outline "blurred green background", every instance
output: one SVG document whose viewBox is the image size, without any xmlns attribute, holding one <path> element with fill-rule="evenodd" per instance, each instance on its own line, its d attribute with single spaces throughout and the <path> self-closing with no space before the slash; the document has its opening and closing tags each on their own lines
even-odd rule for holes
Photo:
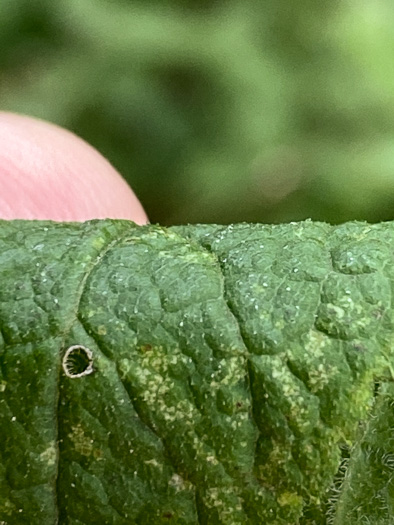
<svg viewBox="0 0 394 525">
<path fill-rule="evenodd" d="M 0 108 L 41 117 L 72 130 L 94 145 L 124 175 L 142 201 L 152 221 L 167 224 L 203 222 L 280 222 L 310 218 L 336 223 L 352 219 L 375 221 L 394 219 L 394 2 L 390 0 L 333 0 L 329 2 L 274 0 L 0 0 Z"/>
</svg>

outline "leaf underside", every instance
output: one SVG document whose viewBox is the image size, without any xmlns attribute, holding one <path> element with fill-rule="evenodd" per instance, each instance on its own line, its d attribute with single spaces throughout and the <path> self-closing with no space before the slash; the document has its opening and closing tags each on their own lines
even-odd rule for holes
<svg viewBox="0 0 394 525">
<path fill-rule="evenodd" d="M 354 222 L 335 227 L 310 221 L 274 226 L 256 224 L 175 226 L 167 229 L 151 225 L 139 227 L 128 221 L 104 220 L 77 224 L 36 221 L 0 221 L 0 524 L 217 524 L 338 525 L 394 523 L 394 390 L 392 380 L 394 313 L 391 297 L 394 284 L 394 226 L 389 223 L 374 225 Z"/>
</svg>

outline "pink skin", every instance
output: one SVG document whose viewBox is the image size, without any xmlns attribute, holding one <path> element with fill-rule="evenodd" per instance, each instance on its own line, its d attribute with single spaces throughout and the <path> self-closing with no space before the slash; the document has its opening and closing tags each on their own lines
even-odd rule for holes
<svg viewBox="0 0 394 525">
<path fill-rule="evenodd" d="M 141 204 L 131 189 L 109 162 L 92 147 L 72 133 L 52 124 L 29 117 L 4 112 L 0 112 L 0 219 L 48 219 L 56 221 L 81 221 L 100 218 L 118 218 L 131 220 L 141 225 L 147 223 L 148 219 Z"/>
</svg>

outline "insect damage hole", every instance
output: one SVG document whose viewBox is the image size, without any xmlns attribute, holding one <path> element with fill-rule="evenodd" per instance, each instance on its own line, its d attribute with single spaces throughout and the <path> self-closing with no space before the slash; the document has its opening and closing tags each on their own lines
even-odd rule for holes
<svg viewBox="0 0 394 525">
<path fill-rule="evenodd" d="M 93 371 L 93 354 L 91 350 L 81 345 L 74 345 L 69 347 L 65 353 L 62 362 L 63 369 L 66 376 L 70 378 L 79 378 L 91 374 Z"/>
</svg>

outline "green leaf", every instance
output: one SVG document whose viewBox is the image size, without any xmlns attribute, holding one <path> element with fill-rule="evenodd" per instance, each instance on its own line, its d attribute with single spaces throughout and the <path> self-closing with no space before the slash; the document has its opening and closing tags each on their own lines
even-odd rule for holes
<svg viewBox="0 0 394 525">
<path fill-rule="evenodd" d="M 392 375 L 394 319 L 390 293 L 394 284 L 394 228 L 392 224 L 349 223 L 336 227 L 310 221 L 274 226 L 256 224 L 175 226 L 167 229 L 152 225 L 140 227 L 126 221 L 105 220 L 80 224 L 31 221 L 0 221 L 0 522 L 6 524 L 232 524 L 295 524 L 390 523 L 394 498 L 391 482 L 394 425 Z"/>
<path fill-rule="evenodd" d="M 331 511 L 333 525 L 345 523 L 350 525 L 365 524 L 383 525 L 393 523 L 394 513 L 394 406 L 394 383 L 383 383 L 372 414 L 370 418 L 362 428 L 362 436 L 355 446 L 341 486 Z"/>
</svg>

